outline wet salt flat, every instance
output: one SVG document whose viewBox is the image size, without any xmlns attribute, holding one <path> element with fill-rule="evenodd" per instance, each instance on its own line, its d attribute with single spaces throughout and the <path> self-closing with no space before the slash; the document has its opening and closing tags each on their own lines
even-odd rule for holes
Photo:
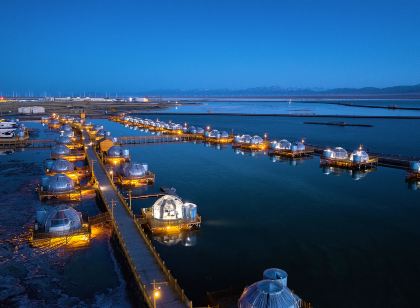
<svg viewBox="0 0 420 308">
<path fill-rule="evenodd" d="M 44 160 L 49 158 L 50 150 L 26 149 L 24 151 L 4 152 L 0 156 L 0 178 L 3 184 L 1 189 L 0 206 L 0 305 L 21 307 L 34 306 L 84 306 L 89 305 L 106 306 L 112 303 L 128 307 L 129 303 L 126 296 L 125 283 L 118 264 L 114 256 L 109 240 L 109 231 L 104 230 L 103 234 L 92 239 L 88 247 L 73 249 L 62 247 L 55 249 L 51 247 L 35 248 L 30 247 L 28 241 L 29 233 L 34 221 L 36 209 L 43 205 L 39 200 L 35 188 L 44 172 Z M 94 199 L 88 199 L 74 205 L 75 209 L 87 215 L 97 215 L 100 211 Z M 35 130 L 33 136 L 40 139 L 52 139 L 58 135 L 42 127 L 41 124 L 32 122 L 24 125 Z"/>
</svg>

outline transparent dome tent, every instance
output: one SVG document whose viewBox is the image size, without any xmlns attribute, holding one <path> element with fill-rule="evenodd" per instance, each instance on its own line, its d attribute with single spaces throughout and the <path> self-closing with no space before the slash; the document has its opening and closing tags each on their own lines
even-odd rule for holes
<svg viewBox="0 0 420 308">
<path fill-rule="evenodd" d="M 82 228 L 83 223 L 82 218 L 82 214 L 74 209 L 67 206 L 62 205 L 48 208 L 43 208 L 37 211 L 36 216 L 36 228 L 42 231 L 52 233 L 70 233 L 78 230 Z"/>
</svg>

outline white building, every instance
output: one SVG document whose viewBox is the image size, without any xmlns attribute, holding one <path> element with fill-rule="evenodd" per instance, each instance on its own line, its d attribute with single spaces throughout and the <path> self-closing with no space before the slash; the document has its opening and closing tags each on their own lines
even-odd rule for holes
<svg viewBox="0 0 420 308">
<path fill-rule="evenodd" d="M 19 107 L 18 109 L 18 113 L 23 114 L 41 114 L 45 113 L 45 108 L 40 106 L 29 106 L 27 107 Z"/>
</svg>

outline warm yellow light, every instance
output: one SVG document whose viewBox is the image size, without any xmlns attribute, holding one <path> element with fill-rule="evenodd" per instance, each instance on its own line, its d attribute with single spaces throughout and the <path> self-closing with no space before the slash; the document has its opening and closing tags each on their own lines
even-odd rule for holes
<svg viewBox="0 0 420 308">
<path fill-rule="evenodd" d="M 160 297 L 160 291 L 159 290 L 155 290 L 153 294 L 154 294 L 154 298 L 156 298 L 156 299 Z"/>
</svg>

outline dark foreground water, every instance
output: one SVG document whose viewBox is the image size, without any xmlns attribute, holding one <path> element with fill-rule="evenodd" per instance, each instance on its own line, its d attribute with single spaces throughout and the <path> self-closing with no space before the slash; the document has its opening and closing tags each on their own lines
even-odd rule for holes
<svg viewBox="0 0 420 308">
<path fill-rule="evenodd" d="M 197 233 L 185 235 L 178 241 L 173 238 L 158 239 L 155 244 L 168 266 L 195 304 L 207 304 L 206 292 L 231 288 L 240 289 L 260 279 L 262 271 L 268 267 L 281 267 L 289 273 L 289 286 L 301 297 L 319 307 L 417 307 L 420 270 L 420 201 L 420 192 L 408 188 L 403 170 L 380 168 L 362 177 L 343 173 L 339 176 L 325 175 L 319 164 L 319 157 L 292 163 L 288 161 L 274 162 L 264 154 L 250 155 L 236 154 L 229 146 L 219 149 L 202 144 L 182 143 L 176 144 L 130 146 L 132 161 L 147 162 L 156 176 L 156 185 L 141 192 L 157 191 L 160 186 L 173 186 L 184 199 L 196 203 L 203 220 L 202 228 Z M 33 190 L 42 172 L 42 161 L 50 155 L 48 150 L 28 150 L 23 152 L 0 156 L 0 177 L 3 182 L 0 204 L 0 291 L 7 290 L 14 306 L 128 306 L 126 288 L 107 235 L 94 239 L 89 247 L 70 251 L 65 249 L 46 251 L 30 248 L 25 239 L 36 208 L 40 204 Z M 419 155 L 419 122 L 403 120 L 352 120 L 372 123 L 374 128 L 317 126 L 303 124 L 301 119 L 267 117 L 171 116 L 172 120 L 242 132 L 259 133 L 269 132 L 273 137 L 294 139 L 304 137 L 311 143 L 347 146 L 353 148 L 361 142 L 378 151 L 403 154 Z M 116 136 L 147 134 L 104 120 L 94 120 L 103 124 Z M 75 206 L 81 211 L 93 215 L 100 211 L 92 198 Z M 150 207 L 154 200 L 136 201 L 133 208 L 139 212 L 141 207 Z M 33 127 L 39 129 L 38 138 L 54 138 L 53 134 L 43 131 L 40 125 L 33 123 Z"/>
</svg>

